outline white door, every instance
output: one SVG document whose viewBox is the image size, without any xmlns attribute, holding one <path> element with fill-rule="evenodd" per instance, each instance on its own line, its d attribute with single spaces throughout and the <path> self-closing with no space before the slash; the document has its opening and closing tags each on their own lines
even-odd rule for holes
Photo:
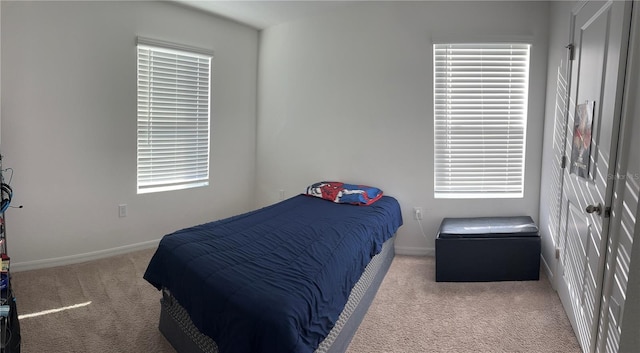
<svg viewBox="0 0 640 353">
<path fill-rule="evenodd" d="M 594 352 L 605 261 L 609 217 L 608 211 L 612 198 L 613 175 L 618 137 L 622 91 L 630 22 L 631 2 L 613 1 L 591 1 L 582 3 L 572 13 L 573 47 L 573 58 L 571 68 L 569 115 L 567 123 L 566 144 L 567 162 L 563 174 L 560 229 L 560 255 L 557 290 L 583 350 L 587 352 Z"/>
</svg>

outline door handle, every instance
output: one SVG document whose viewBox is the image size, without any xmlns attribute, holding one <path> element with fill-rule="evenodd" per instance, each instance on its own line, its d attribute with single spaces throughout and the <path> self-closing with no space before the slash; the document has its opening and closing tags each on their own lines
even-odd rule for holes
<svg viewBox="0 0 640 353">
<path fill-rule="evenodd" d="M 598 205 L 588 205 L 585 210 L 588 214 L 595 213 L 598 215 L 601 215 L 602 211 L 602 207 L 601 203 L 596 204 Z"/>
</svg>

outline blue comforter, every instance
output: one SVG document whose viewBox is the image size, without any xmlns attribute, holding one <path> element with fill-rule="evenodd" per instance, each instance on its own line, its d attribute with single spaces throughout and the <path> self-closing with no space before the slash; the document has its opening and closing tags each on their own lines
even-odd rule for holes
<svg viewBox="0 0 640 353">
<path fill-rule="evenodd" d="M 143 277 L 158 289 L 167 288 L 187 311 L 197 329 L 215 340 L 221 353 L 312 353 L 330 331 L 347 301 L 350 292 L 372 257 L 379 252 L 384 242 L 391 237 L 402 224 L 400 206 L 395 198 L 384 196 L 371 206 L 356 206 L 336 203 L 303 195 L 298 196 L 258 210 L 226 219 L 181 230 L 163 237 Z"/>
</svg>

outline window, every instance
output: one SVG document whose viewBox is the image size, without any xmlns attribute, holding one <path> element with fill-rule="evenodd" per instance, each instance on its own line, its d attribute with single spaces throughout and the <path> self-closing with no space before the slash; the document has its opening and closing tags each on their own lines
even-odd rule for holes
<svg viewBox="0 0 640 353">
<path fill-rule="evenodd" d="M 142 193 L 181 189 L 208 185 L 209 169 L 210 71 L 212 54 L 202 51 L 148 39 L 138 38 L 137 53 L 137 192 Z"/>
<path fill-rule="evenodd" d="M 434 189 L 436 198 L 522 198 L 524 193 L 524 180 L 530 44 L 507 44 L 503 43 L 477 44 L 434 44 Z"/>
</svg>

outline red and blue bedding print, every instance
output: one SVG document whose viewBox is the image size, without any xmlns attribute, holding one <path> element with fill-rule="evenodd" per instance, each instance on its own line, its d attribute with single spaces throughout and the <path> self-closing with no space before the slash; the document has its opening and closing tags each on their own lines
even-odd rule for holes
<svg viewBox="0 0 640 353">
<path fill-rule="evenodd" d="M 344 203 L 358 205 L 370 205 L 381 198 L 383 195 L 383 191 L 378 188 L 364 185 L 349 184 L 340 182 L 330 181 L 323 181 L 310 185 L 307 189 L 306 194 L 312 196 L 318 197 L 332 201 L 336 203 Z"/>
</svg>

